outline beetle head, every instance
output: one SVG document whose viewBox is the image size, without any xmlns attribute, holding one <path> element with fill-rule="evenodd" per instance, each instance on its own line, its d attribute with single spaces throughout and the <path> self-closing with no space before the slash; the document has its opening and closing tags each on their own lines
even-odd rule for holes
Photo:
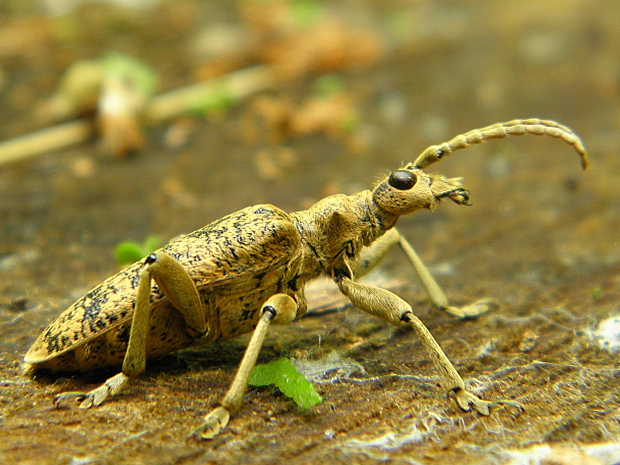
<svg viewBox="0 0 620 465">
<path fill-rule="evenodd" d="M 375 202 L 380 209 L 394 215 L 403 215 L 424 208 L 433 210 L 442 198 L 448 198 L 460 205 L 470 205 L 469 192 L 461 186 L 461 178 L 447 178 L 441 175 L 428 175 L 413 164 L 406 165 L 406 167 L 393 172 L 378 184 L 373 191 L 372 195 Z"/>
</svg>

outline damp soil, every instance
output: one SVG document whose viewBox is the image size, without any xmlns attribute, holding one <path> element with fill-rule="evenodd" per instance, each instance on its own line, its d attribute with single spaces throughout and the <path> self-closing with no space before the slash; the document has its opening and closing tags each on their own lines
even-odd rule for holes
<svg viewBox="0 0 620 465">
<path fill-rule="evenodd" d="M 385 39 L 382 56 L 362 70 L 345 70 L 340 75 L 356 109 L 357 123 L 353 133 L 319 132 L 251 143 L 244 137 L 252 102 L 241 102 L 217 116 L 192 118 L 188 139 L 178 148 L 166 143 L 170 124 L 147 128 L 148 147 L 122 160 L 102 156 L 95 141 L 0 167 L 0 457 L 3 463 L 47 464 L 360 463 L 508 463 L 517 451 L 544 444 L 556 451 L 555 463 L 571 463 L 580 448 L 603 444 L 620 449 L 619 370 L 617 352 L 618 327 L 608 335 L 607 347 L 596 335 L 600 322 L 620 314 L 620 188 L 619 125 L 620 70 L 619 3 L 534 0 L 509 4 L 490 1 L 336 2 L 330 11 L 373 29 Z M 416 157 L 424 148 L 476 127 L 531 115 L 559 121 L 579 132 L 590 154 L 591 167 L 583 173 L 572 147 L 556 139 L 527 136 L 496 141 L 457 153 L 427 170 L 462 177 L 475 205 L 464 207 L 445 202 L 434 212 L 421 212 L 399 221 L 400 231 L 411 240 L 455 306 L 484 297 L 496 298 L 499 308 L 475 320 L 459 321 L 432 307 L 405 258 L 394 249 L 369 280 L 405 297 L 431 331 L 473 391 L 486 399 L 510 399 L 525 406 L 523 415 L 505 407 L 486 417 L 457 409 L 440 386 L 437 372 L 413 332 L 381 322 L 348 305 L 327 281 L 309 290 L 313 311 L 305 318 L 272 332 L 260 357 L 262 363 L 285 357 L 319 360 L 336 351 L 365 369 L 316 386 L 324 401 L 305 411 L 271 388 L 250 388 L 242 407 L 219 437 L 204 443 L 187 437 L 228 388 L 248 338 L 156 358 L 123 393 L 94 409 L 53 409 L 52 396 L 64 391 L 91 389 L 114 372 L 27 377 L 19 370 L 24 354 L 47 324 L 89 289 L 119 269 L 114 260 L 114 246 L 125 239 L 140 242 L 151 233 L 166 241 L 250 204 L 269 202 L 294 212 L 329 194 L 370 188 L 378 177 Z M 44 32 L 62 24 L 60 18 L 42 14 L 32 1 L 0 12 L 0 46 L 1 138 L 8 139 L 37 129 L 36 105 L 49 96 L 63 71 L 72 61 L 116 49 L 154 64 L 165 90 L 192 84 L 194 63 L 188 51 L 201 30 L 220 24 L 241 24 L 229 3 L 180 1 L 154 5 L 138 13 L 106 5 L 83 5 L 74 13 L 91 33 L 49 38 Z M 317 75 L 310 73 L 272 92 L 298 102 L 306 97 Z M 582 463 L 614 463 L 617 458 L 583 457 Z M 265 159 L 278 169 L 264 170 Z"/>
</svg>

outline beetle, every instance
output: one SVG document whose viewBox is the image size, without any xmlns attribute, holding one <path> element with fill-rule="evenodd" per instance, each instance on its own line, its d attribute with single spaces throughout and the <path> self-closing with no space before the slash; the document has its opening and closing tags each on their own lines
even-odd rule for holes
<svg viewBox="0 0 620 465">
<path fill-rule="evenodd" d="M 408 303 L 390 291 L 356 282 L 380 261 L 391 246 L 399 243 L 420 278 L 434 306 L 458 318 L 474 318 L 494 307 L 493 300 L 484 299 L 461 308 L 450 306 L 447 298 L 409 243 L 395 228 L 398 218 L 420 209 L 434 209 L 442 199 L 449 199 L 459 205 L 470 205 L 470 192 L 461 185 L 461 179 L 425 173 L 423 169 L 458 150 L 489 140 L 524 134 L 546 135 L 561 139 L 573 146 L 579 155 L 584 169 L 588 166 L 587 154 L 579 137 L 567 127 L 549 120 L 527 119 L 496 124 L 459 135 L 447 142 L 427 148 L 415 161 L 391 173 L 371 189 L 352 195 L 337 194 L 324 198 L 307 210 L 289 214 L 272 205 L 256 205 L 231 214 L 172 242 L 101 283 L 72 305 L 44 330 L 25 356 L 25 371 L 31 375 L 39 370 L 64 371 L 86 371 L 108 366 L 122 366 L 121 371 L 90 392 L 64 392 L 55 397 L 54 404 L 59 407 L 77 400 L 81 408 L 95 407 L 123 389 L 130 379 L 144 372 L 147 358 L 192 346 L 202 345 L 252 332 L 252 336 L 230 388 L 217 406 L 193 432 L 197 438 L 208 439 L 218 434 L 241 405 L 250 372 L 253 368 L 270 324 L 287 324 L 307 312 L 304 285 L 321 275 L 329 276 L 356 307 L 397 326 L 410 325 L 423 343 L 442 378 L 443 387 L 464 411 L 474 410 L 488 416 L 492 407 L 505 405 L 523 409 L 519 403 L 508 401 L 484 401 L 466 389 L 463 380 L 439 345 Z"/>
</svg>

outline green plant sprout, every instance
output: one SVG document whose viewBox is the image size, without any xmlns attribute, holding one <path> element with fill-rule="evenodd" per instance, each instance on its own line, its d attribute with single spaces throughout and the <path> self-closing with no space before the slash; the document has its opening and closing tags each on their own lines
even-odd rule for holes
<svg viewBox="0 0 620 465">
<path fill-rule="evenodd" d="M 155 93 L 157 86 L 157 75 L 153 68 L 146 64 L 128 55 L 117 52 L 109 52 L 99 59 L 99 63 L 106 75 L 113 76 L 123 80 L 128 80 L 147 97 L 151 96 Z"/>
<path fill-rule="evenodd" d="M 145 257 L 160 247 L 161 244 L 160 239 L 153 235 L 149 235 L 142 244 L 130 241 L 120 242 L 115 249 L 115 257 L 116 261 L 119 266 L 127 266 Z"/>
<path fill-rule="evenodd" d="M 290 360 L 286 358 L 282 358 L 278 360 L 267 364 L 255 366 L 251 373 L 248 383 L 253 386 L 261 386 L 274 385 L 285 395 L 290 398 L 300 407 L 304 409 L 310 408 L 322 401 L 321 397 L 317 392 L 313 384 L 297 371 Z"/>
</svg>

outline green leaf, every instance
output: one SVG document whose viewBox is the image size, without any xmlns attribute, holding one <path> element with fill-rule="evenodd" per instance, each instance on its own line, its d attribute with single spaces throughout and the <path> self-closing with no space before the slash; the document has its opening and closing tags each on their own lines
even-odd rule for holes
<svg viewBox="0 0 620 465">
<path fill-rule="evenodd" d="M 249 384 L 255 386 L 275 385 L 284 395 L 291 398 L 300 407 L 305 409 L 313 406 L 321 402 L 323 398 L 317 393 L 313 384 L 305 379 L 295 368 L 289 359 L 282 358 L 274 362 L 262 365 L 255 366 L 250 375 Z"/>
<path fill-rule="evenodd" d="M 115 258 L 118 265 L 123 266 L 129 265 L 145 257 L 160 247 L 160 241 L 155 235 L 149 235 L 145 240 L 143 244 L 139 244 L 131 241 L 126 241 L 117 245 L 115 251 Z"/>
<path fill-rule="evenodd" d="M 355 111 L 351 109 L 351 111 L 347 113 L 345 117 L 340 121 L 340 127 L 343 132 L 348 133 L 354 133 L 359 126 L 359 122 L 358 117 Z"/>
<path fill-rule="evenodd" d="M 602 289 L 599 285 L 591 290 L 591 295 L 592 299 L 596 300 L 600 299 L 603 295 Z"/>
<path fill-rule="evenodd" d="M 213 86 L 210 92 L 195 102 L 190 111 L 195 114 L 203 116 L 209 116 L 209 115 L 223 112 L 233 107 L 236 102 L 231 92 L 224 83 L 220 83 Z"/>
<path fill-rule="evenodd" d="M 142 247 L 138 244 L 133 242 L 123 242 L 117 245 L 115 251 L 115 257 L 116 261 L 119 266 L 123 266 L 131 264 L 139 260 L 144 256 Z"/>
<path fill-rule="evenodd" d="M 320 97 L 330 97 L 336 94 L 343 93 L 346 89 L 346 85 L 343 77 L 337 74 L 327 74 L 318 78 L 315 82 L 313 86 L 313 94 Z"/>
<path fill-rule="evenodd" d="M 129 81 L 145 95 L 150 96 L 154 94 L 157 86 L 157 76 L 154 70 L 146 64 L 130 56 L 117 52 L 109 52 L 100 59 L 101 66 L 103 67 L 105 73 Z"/>
<path fill-rule="evenodd" d="M 290 3 L 293 18 L 296 24 L 300 27 L 312 27 L 317 23 L 323 12 L 323 7 L 320 2 L 313 0 L 292 0 Z"/>
<path fill-rule="evenodd" d="M 159 238 L 157 236 L 153 235 L 149 235 L 145 240 L 143 245 L 143 249 L 144 255 L 142 256 L 146 256 L 153 252 L 161 246 L 161 242 Z"/>
</svg>

